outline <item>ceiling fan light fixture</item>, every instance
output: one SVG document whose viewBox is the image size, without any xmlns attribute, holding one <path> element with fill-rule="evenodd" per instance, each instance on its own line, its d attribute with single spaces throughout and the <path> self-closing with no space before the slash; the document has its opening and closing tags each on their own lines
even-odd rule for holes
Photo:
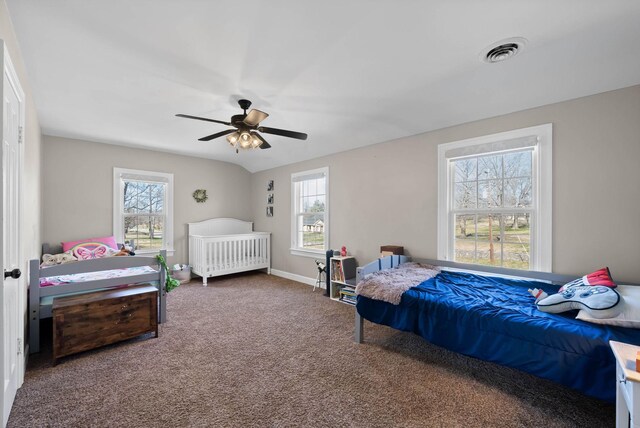
<svg viewBox="0 0 640 428">
<path fill-rule="evenodd" d="M 251 138 L 252 144 L 251 142 L 252 148 L 259 148 L 262 143 L 262 141 L 258 138 L 256 133 L 255 132 L 251 132 Z"/>
<path fill-rule="evenodd" d="M 244 131 L 242 132 L 236 132 L 229 134 L 226 138 L 230 145 L 235 148 L 238 149 L 238 148 L 247 150 L 257 148 L 262 144 L 262 140 L 260 140 L 255 132 Z"/>
<path fill-rule="evenodd" d="M 248 149 L 252 148 L 252 138 L 249 132 L 245 131 L 240 134 L 240 141 L 239 141 L 241 149 Z"/>
<path fill-rule="evenodd" d="M 240 134 L 237 132 L 233 132 L 226 137 L 227 141 L 233 146 L 235 146 L 238 141 L 239 137 L 240 139 Z"/>
</svg>

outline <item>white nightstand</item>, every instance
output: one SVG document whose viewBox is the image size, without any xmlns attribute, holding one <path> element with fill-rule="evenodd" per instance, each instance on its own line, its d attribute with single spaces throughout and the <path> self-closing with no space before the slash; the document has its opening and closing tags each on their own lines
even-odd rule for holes
<svg viewBox="0 0 640 428">
<path fill-rule="evenodd" d="M 616 359 L 616 428 L 640 427 L 640 373 L 635 370 L 636 360 L 636 355 L 640 350 L 640 346 L 632 345 L 614 341 L 610 341 L 609 343 Z"/>
</svg>

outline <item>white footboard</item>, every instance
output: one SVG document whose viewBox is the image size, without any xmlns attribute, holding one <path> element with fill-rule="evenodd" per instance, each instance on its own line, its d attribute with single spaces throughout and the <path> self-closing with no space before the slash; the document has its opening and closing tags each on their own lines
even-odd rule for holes
<svg viewBox="0 0 640 428">
<path fill-rule="evenodd" d="M 193 272 L 203 278 L 203 284 L 207 285 L 207 278 L 246 271 L 266 268 L 270 274 L 270 233 L 264 232 L 255 232 L 246 234 L 215 236 L 209 236 L 189 235 L 189 259 Z"/>
</svg>

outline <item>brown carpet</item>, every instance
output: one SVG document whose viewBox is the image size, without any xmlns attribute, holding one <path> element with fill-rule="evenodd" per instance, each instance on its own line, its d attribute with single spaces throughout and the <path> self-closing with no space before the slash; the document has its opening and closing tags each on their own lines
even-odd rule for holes
<svg viewBox="0 0 640 428">
<path fill-rule="evenodd" d="M 168 322 L 162 326 L 159 339 L 134 340 L 67 358 L 52 368 L 48 348 L 31 359 L 24 384 L 18 392 L 8 425 L 12 427 L 76 426 L 133 427 L 191 426 L 224 427 L 389 427 L 471 427 L 475 426 L 588 427 L 614 426 L 614 406 L 583 396 L 569 389 L 513 370 L 456 354 L 429 344 L 417 336 L 365 322 L 365 344 L 353 343 L 353 307 L 332 301 L 308 286 L 261 273 L 253 273 L 212 280 L 206 289 L 196 282 L 182 286 L 168 296 Z"/>
</svg>

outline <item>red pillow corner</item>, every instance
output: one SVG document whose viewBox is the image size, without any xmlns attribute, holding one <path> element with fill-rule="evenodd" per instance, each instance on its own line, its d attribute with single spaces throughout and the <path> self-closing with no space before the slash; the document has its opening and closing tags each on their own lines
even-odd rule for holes
<svg viewBox="0 0 640 428">
<path fill-rule="evenodd" d="M 613 280 L 611 277 L 610 271 L 608 267 L 605 267 L 598 270 L 569 282 L 561 287 L 559 290 L 559 294 L 571 287 L 582 286 L 603 286 L 612 288 L 616 288 L 617 284 Z"/>
<path fill-rule="evenodd" d="M 608 267 L 604 267 L 587 275 L 583 276 L 583 280 L 586 285 L 600 285 L 615 288 L 617 285 L 611 277 L 610 271 Z"/>
</svg>

